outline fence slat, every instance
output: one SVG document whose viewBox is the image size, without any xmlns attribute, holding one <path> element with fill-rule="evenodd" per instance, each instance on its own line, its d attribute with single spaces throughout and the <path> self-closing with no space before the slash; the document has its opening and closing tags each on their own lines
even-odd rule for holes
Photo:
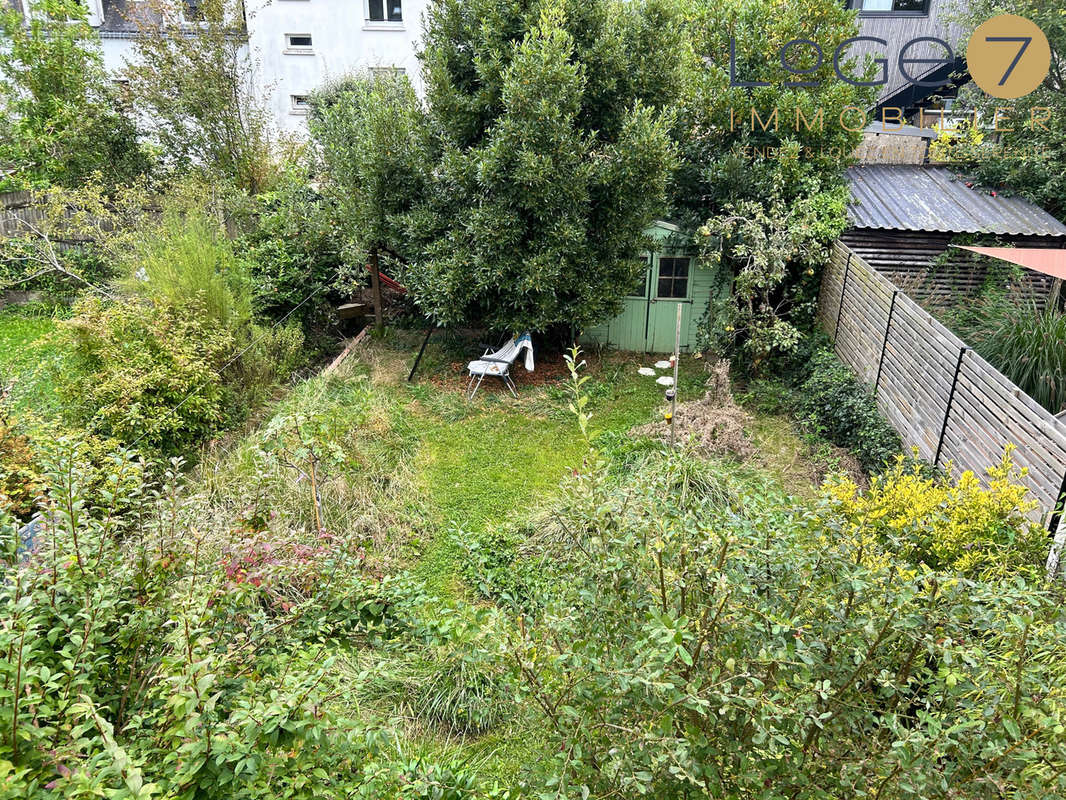
<svg viewBox="0 0 1066 800">
<path fill-rule="evenodd" d="M 1039 505 L 1032 517 L 1048 523 L 1053 540 L 1047 562 L 1049 574 L 1057 574 L 1061 549 L 1066 545 L 1066 526 L 1060 525 L 1062 493 L 1066 488 L 1066 425 L 1033 400 L 846 244 L 837 241 L 823 278 L 817 319 L 826 331 L 834 333 L 834 347 L 839 357 L 868 384 L 875 384 L 878 408 L 900 434 L 906 447 L 917 447 L 922 457 L 951 463 L 955 469 L 984 476 L 988 467 L 999 463 L 1008 444 L 1015 446 L 1014 462 L 1027 471 L 1020 479 L 1030 490 L 1031 499 Z"/>
</svg>

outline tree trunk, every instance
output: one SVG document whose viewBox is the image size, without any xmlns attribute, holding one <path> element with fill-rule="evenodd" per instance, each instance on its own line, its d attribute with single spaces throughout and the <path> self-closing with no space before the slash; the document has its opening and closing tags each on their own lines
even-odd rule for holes
<svg viewBox="0 0 1066 800">
<path fill-rule="evenodd" d="M 370 259 L 371 285 L 375 319 L 375 330 L 379 335 L 384 329 L 383 317 L 382 298 L 379 265 L 379 252 L 377 246 L 371 250 Z"/>
</svg>

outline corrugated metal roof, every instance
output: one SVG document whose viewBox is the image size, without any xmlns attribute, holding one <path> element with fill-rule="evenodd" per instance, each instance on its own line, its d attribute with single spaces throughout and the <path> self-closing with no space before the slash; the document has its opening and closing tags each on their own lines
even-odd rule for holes
<svg viewBox="0 0 1066 800">
<path fill-rule="evenodd" d="M 848 168 L 848 176 L 852 197 L 848 210 L 849 221 L 854 228 L 1016 235 L 1066 236 L 1066 226 L 1044 210 L 1021 198 L 969 188 L 964 181 L 948 169 L 916 166 L 884 165 L 868 165 Z"/>
</svg>

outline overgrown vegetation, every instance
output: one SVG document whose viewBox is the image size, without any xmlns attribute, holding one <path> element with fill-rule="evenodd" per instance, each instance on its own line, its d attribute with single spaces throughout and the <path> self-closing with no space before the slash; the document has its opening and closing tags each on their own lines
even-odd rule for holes
<svg viewBox="0 0 1066 800">
<path fill-rule="evenodd" d="M 105 74 L 99 41 L 88 23 L 88 7 L 74 0 L 30 0 L 21 6 L 6 4 L 0 11 L 0 36 L 4 41 L 0 56 L 0 191 L 53 185 L 75 186 L 95 173 L 101 173 L 109 187 L 133 179 L 149 170 L 150 161 L 138 143 L 138 131 Z"/>
</svg>

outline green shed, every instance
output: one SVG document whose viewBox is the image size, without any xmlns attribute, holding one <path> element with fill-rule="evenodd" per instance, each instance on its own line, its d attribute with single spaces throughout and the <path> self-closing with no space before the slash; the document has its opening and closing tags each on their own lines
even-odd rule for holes
<svg viewBox="0 0 1066 800">
<path fill-rule="evenodd" d="M 623 350 L 666 353 L 673 351 L 675 339 L 677 306 L 682 306 L 681 351 L 688 352 L 695 346 L 698 327 L 711 301 L 729 293 L 729 282 L 721 278 L 718 271 L 700 266 L 691 243 L 691 237 L 683 234 L 679 227 L 669 222 L 657 221 L 644 232 L 655 242 L 653 251 L 642 254 L 646 267 L 643 282 L 636 287 L 633 293 L 624 298 L 622 312 L 612 319 L 584 331 L 581 337 L 582 343 Z"/>
</svg>

